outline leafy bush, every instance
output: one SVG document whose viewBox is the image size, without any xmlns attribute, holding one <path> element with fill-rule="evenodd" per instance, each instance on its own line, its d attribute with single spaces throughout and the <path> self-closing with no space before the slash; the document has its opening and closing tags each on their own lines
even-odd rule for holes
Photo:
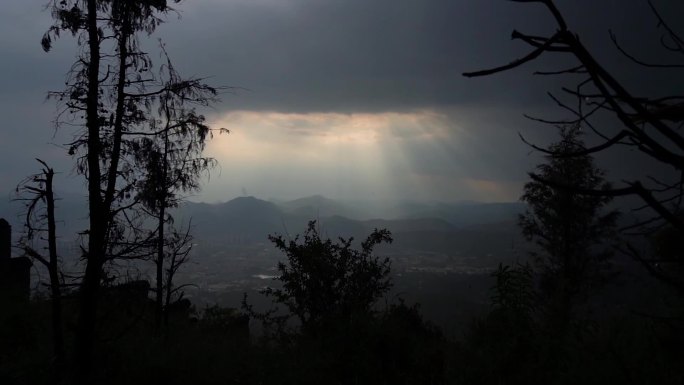
<svg viewBox="0 0 684 385">
<path fill-rule="evenodd" d="M 283 283 L 282 289 L 267 288 L 263 293 L 273 297 L 276 303 L 285 305 L 290 313 L 298 318 L 304 330 L 312 332 L 321 327 L 342 321 L 349 322 L 358 317 L 362 318 L 371 312 L 372 305 L 392 287 L 389 277 L 390 269 L 390 261 L 386 258 L 382 260 L 372 254 L 375 246 L 384 242 L 392 243 L 392 237 L 388 230 L 375 230 L 361 245 L 361 250 L 352 249 L 353 238 L 346 239 L 340 238 L 338 244 L 329 239 L 321 240 L 315 221 L 310 221 L 302 244 L 298 236 L 288 241 L 281 236 L 268 236 L 275 246 L 285 253 L 288 259 L 287 263 L 279 262 L 278 268 L 280 275 L 277 279 Z"/>
</svg>

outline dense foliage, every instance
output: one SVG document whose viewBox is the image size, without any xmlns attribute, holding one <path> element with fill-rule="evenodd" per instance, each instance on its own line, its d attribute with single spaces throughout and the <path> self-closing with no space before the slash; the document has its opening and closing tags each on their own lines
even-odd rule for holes
<svg viewBox="0 0 684 385">
<path fill-rule="evenodd" d="M 389 279 L 390 261 L 386 258 L 382 260 L 373 254 L 373 247 L 384 242 L 392 242 L 391 234 L 386 230 L 375 230 L 361 245 L 361 250 L 357 250 L 352 247 L 353 239 L 341 239 L 338 244 L 329 239 L 322 240 L 315 221 L 310 221 L 301 244 L 298 238 L 288 241 L 281 236 L 269 236 L 270 240 L 287 256 L 287 262 L 278 262 L 279 277 L 276 279 L 282 283 L 282 288 L 268 288 L 264 293 L 274 298 L 275 302 L 285 305 L 290 313 L 298 318 L 304 329 L 312 331 L 331 322 L 347 322 L 370 313 L 372 306 L 389 290 L 391 283 Z"/>
<path fill-rule="evenodd" d="M 589 191 L 610 189 L 610 184 L 604 181 L 604 172 L 595 166 L 591 154 L 576 155 L 585 152 L 586 148 L 582 140 L 582 132 L 578 126 L 560 127 L 560 140 L 549 147 L 556 156 L 547 156 L 547 163 L 537 166 L 532 180 L 525 185 L 522 200 L 528 204 L 528 211 L 519 217 L 519 223 L 525 237 L 537 246 L 532 253 L 533 263 L 539 278 L 539 294 L 550 322 L 555 322 L 557 328 L 562 323 L 571 322 L 576 306 L 582 303 L 603 284 L 608 277 L 609 264 L 608 260 L 612 253 L 608 243 L 615 234 L 615 224 L 619 213 L 605 209 L 612 197 L 584 193 Z"/>
</svg>

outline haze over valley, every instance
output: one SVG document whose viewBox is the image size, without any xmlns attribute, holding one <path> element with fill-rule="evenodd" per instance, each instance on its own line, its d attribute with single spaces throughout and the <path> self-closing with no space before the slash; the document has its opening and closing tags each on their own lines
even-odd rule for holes
<svg viewBox="0 0 684 385">
<path fill-rule="evenodd" d="M 309 220 L 316 220 L 323 236 L 335 239 L 339 237 L 362 240 L 376 228 L 385 228 L 391 231 L 395 242 L 377 248 L 378 256 L 391 258 L 394 283 L 392 296 L 421 303 L 427 316 L 454 333 L 464 327 L 468 317 L 486 308 L 492 281 L 489 275 L 500 263 L 510 263 L 524 255 L 527 249 L 516 224 L 517 216 L 525 207 L 520 203 L 483 203 L 473 202 L 447 203 L 427 203 L 409 202 L 382 205 L 376 202 L 342 202 L 316 195 L 289 201 L 264 200 L 249 196 L 236 198 L 223 203 L 207 203 L 185 202 L 174 214 L 176 223 L 185 226 L 190 222 L 195 239 L 190 261 L 178 273 L 177 284 L 193 283 L 185 289 L 186 295 L 199 307 L 216 303 L 226 306 L 239 307 L 244 292 L 260 305 L 266 306 L 258 291 L 266 286 L 277 284 L 273 280 L 278 262 L 286 258 L 268 239 L 269 234 L 281 234 L 293 237 L 304 232 Z M 57 214 L 64 218 L 59 224 L 61 254 L 66 266 L 77 263 L 79 252 L 77 239 L 70 240 L 68 234 L 76 234 L 85 223 L 86 214 L 85 205 L 77 195 L 68 195 L 57 203 Z M 22 228 L 22 203 L 5 201 L 0 207 L 0 217 L 8 218 L 14 227 L 14 237 L 20 237 Z M 151 279 L 152 263 L 137 263 L 125 273 L 133 279 Z M 453 312 L 459 313 L 468 312 L 454 318 Z"/>
</svg>

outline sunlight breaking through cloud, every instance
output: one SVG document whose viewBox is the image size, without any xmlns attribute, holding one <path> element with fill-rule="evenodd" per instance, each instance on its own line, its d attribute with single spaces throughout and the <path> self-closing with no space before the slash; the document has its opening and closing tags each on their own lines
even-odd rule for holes
<svg viewBox="0 0 684 385">
<path fill-rule="evenodd" d="M 207 153 L 219 160 L 221 166 L 203 195 L 206 200 L 225 200 L 245 193 L 265 198 L 295 198 L 318 193 L 337 199 L 399 200 L 452 200 L 463 199 L 498 200 L 512 197 L 507 186 L 472 182 L 473 178 L 466 173 L 467 162 L 453 163 L 459 153 L 467 154 L 467 145 L 459 143 L 459 137 L 467 137 L 462 128 L 446 115 L 428 110 L 412 112 L 361 113 L 355 114 L 327 113 L 292 113 L 249 111 L 236 111 L 213 117 L 212 124 L 216 127 L 224 127 L 230 130 L 230 134 L 217 136 L 209 143 Z"/>
</svg>

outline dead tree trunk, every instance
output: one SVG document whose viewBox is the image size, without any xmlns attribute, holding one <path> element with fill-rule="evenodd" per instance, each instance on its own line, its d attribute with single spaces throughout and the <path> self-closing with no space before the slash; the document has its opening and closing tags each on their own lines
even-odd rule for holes
<svg viewBox="0 0 684 385">
<path fill-rule="evenodd" d="M 37 232 L 46 231 L 43 227 L 36 224 L 34 220 L 47 220 L 48 259 L 46 258 L 27 243 L 23 244 L 23 249 L 29 256 L 38 261 L 47 268 L 50 280 L 51 306 L 51 322 L 55 363 L 55 375 L 57 382 L 61 381 L 65 362 L 65 352 L 62 322 L 61 283 L 59 276 L 59 267 L 56 240 L 55 198 L 53 188 L 54 170 L 48 166 L 44 161 L 38 160 L 44 167 L 41 173 L 29 178 L 30 183 L 37 183 L 33 185 L 25 184 L 20 189 L 34 195 L 30 198 L 25 198 L 28 200 L 25 224 L 27 232 L 27 242 L 32 240 Z M 35 213 L 41 201 L 45 203 L 45 214 L 36 217 Z"/>
</svg>

